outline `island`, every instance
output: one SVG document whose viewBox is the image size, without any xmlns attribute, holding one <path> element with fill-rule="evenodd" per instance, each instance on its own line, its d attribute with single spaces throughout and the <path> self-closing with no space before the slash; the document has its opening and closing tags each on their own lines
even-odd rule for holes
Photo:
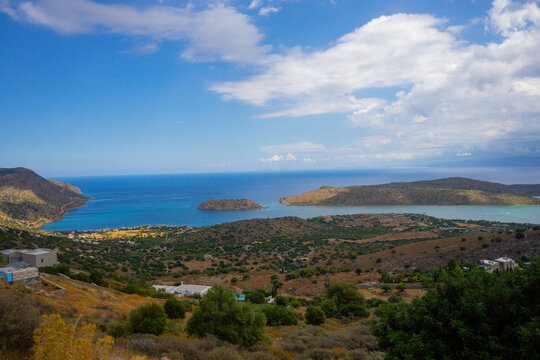
<svg viewBox="0 0 540 360">
<path fill-rule="evenodd" d="M 45 179 L 29 169 L 19 167 L 17 168 L 4 168 L 0 169 L 0 217 L 7 217 L 25 222 L 29 225 L 34 227 L 38 227 L 47 222 L 58 221 L 70 210 L 84 206 L 86 201 L 92 198 L 83 195 L 80 189 L 72 185 L 55 180 Z"/>
<path fill-rule="evenodd" d="M 433 180 L 412 182 L 399 182 L 377 185 L 338 187 L 323 186 L 319 189 L 301 194 L 291 196 L 280 199 L 281 203 L 292 206 L 366 206 L 389 205 L 479 205 L 502 206 L 540 206 L 540 199 L 534 197 L 540 195 L 540 184 L 532 185 L 509 185 L 456 177 Z"/>
<path fill-rule="evenodd" d="M 233 210 L 258 210 L 264 207 L 260 204 L 256 203 L 251 200 L 245 199 L 211 199 L 200 204 L 197 208 L 201 210 L 216 210 L 220 211 Z"/>
</svg>

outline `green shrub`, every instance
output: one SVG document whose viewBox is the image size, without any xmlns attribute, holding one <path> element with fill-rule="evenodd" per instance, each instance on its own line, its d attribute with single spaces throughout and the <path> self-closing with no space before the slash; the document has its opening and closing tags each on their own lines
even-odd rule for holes
<svg viewBox="0 0 540 360">
<path fill-rule="evenodd" d="M 305 316 L 306 322 L 307 324 L 314 325 L 320 325 L 324 323 L 326 318 L 324 312 L 320 307 L 311 305 L 307 308 Z"/>
<path fill-rule="evenodd" d="M 246 301 L 248 301 L 254 304 L 266 304 L 267 302 L 265 293 L 259 290 L 245 290 L 243 292 L 245 296 Z"/>
<path fill-rule="evenodd" d="M 148 303 L 140 306 L 136 309 L 132 310 L 129 315 L 129 319 L 134 333 L 143 333 L 159 335 L 164 331 L 166 324 L 166 315 L 163 307 L 158 304 L 152 303 Z"/>
<path fill-rule="evenodd" d="M 174 298 L 171 298 L 166 301 L 164 305 L 164 309 L 166 314 L 169 319 L 184 319 L 185 317 L 186 311 L 186 307 L 184 303 Z"/>
<path fill-rule="evenodd" d="M 338 309 L 336 304 L 334 300 L 332 299 L 326 299 L 326 300 L 322 302 L 321 307 L 325 314 L 327 318 L 335 317 L 338 313 Z"/>
<path fill-rule="evenodd" d="M 262 311 L 266 318 L 266 324 L 270 326 L 297 325 L 297 318 L 294 312 L 290 310 L 283 306 L 277 305 L 272 306 L 265 306 Z"/>
<path fill-rule="evenodd" d="M 126 337 L 132 334 L 133 333 L 133 329 L 130 321 L 126 320 L 119 320 L 117 321 L 112 323 L 107 326 L 107 333 L 112 336 L 116 338 L 122 337 Z"/>
<path fill-rule="evenodd" d="M 263 338 L 265 319 L 264 315 L 250 304 L 242 303 L 234 299 L 234 294 L 223 287 L 215 284 L 201 300 L 198 307 L 188 321 L 186 331 L 191 335 L 195 335 L 203 337 L 209 334 L 216 335 L 219 339 L 231 342 L 231 343 L 246 346 L 250 346 Z"/>
<path fill-rule="evenodd" d="M 408 286 L 407 285 L 403 283 L 399 283 L 396 287 L 397 290 L 401 292 L 402 292 L 408 288 Z"/>
</svg>

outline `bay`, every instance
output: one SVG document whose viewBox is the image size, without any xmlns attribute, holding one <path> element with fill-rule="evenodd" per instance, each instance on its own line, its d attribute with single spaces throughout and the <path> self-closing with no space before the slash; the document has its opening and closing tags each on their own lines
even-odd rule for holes
<svg viewBox="0 0 540 360">
<path fill-rule="evenodd" d="M 93 198 L 84 207 L 71 211 L 60 221 L 45 224 L 42 229 L 51 231 L 60 230 L 88 230 L 134 226 L 146 224 L 170 224 L 194 226 L 203 226 L 245 219 L 290 216 L 306 218 L 323 215 L 367 213 L 419 213 L 444 218 L 530 223 L 540 224 L 540 206 L 517 207 L 495 206 L 350 206 L 344 207 L 316 206 L 310 207 L 286 206 L 278 202 L 280 198 L 316 189 L 324 185 L 333 186 L 365 185 L 399 181 L 426 180 L 449 176 L 463 176 L 477 179 L 510 183 L 529 183 L 538 178 L 539 169 L 530 168 L 514 171 L 495 169 L 447 169 L 339 170 L 313 171 L 200 174 L 150 175 L 59 178 L 81 188 L 84 194 Z M 218 211 L 198 210 L 197 206 L 206 200 L 221 198 L 246 198 L 262 204 L 265 209 L 245 211 Z"/>
</svg>

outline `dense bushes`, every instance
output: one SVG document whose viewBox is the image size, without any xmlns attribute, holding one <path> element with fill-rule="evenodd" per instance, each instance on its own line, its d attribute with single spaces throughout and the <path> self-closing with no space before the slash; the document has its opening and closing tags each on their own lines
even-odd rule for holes
<svg viewBox="0 0 540 360">
<path fill-rule="evenodd" d="M 91 283 L 104 287 L 108 287 L 108 283 L 103 276 L 103 272 L 97 270 L 93 270 L 89 273 L 83 272 L 83 271 L 76 273 L 71 272 L 69 265 L 62 263 L 53 266 L 49 266 L 41 268 L 41 271 L 47 273 L 55 275 L 62 274 L 67 276 L 75 280 Z"/>
<path fill-rule="evenodd" d="M 540 303 L 538 299 L 540 292 L 540 258 L 536 258 L 525 270 L 492 274 L 476 269 L 465 272 L 458 268 L 440 271 L 436 284 L 421 298 L 413 300 L 412 304 L 400 303 L 383 305 L 377 312 L 380 316 L 380 320 L 375 327 L 375 333 L 381 346 L 388 350 L 387 359 L 410 358 L 456 359 L 484 358 L 517 359 L 540 359 L 538 348 L 540 341 Z"/>
<path fill-rule="evenodd" d="M 345 359 L 350 360 L 355 360 L 360 359 L 365 360 L 382 359 L 381 353 L 376 352 L 377 348 L 377 343 L 375 337 L 371 335 L 370 328 L 360 323 L 355 323 L 354 326 L 347 327 L 336 331 L 329 331 L 317 326 L 299 327 L 291 329 L 285 329 L 281 334 L 283 341 L 279 344 L 280 348 L 291 354 L 294 359 L 311 359 L 313 355 L 321 356 L 328 355 L 328 351 L 333 351 L 340 350 L 339 353 L 334 353 L 332 359 L 339 358 L 343 358 L 343 353 L 346 352 Z M 317 349 L 326 349 L 326 351 L 313 351 Z"/>
<path fill-rule="evenodd" d="M 248 301 L 254 304 L 263 304 L 267 303 L 266 297 L 270 294 L 266 294 L 265 290 L 263 289 L 257 289 L 255 290 L 245 290 L 243 293 L 245 296 L 246 301 Z"/>
<path fill-rule="evenodd" d="M 107 333 L 115 338 L 123 337 L 127 337 L 133 333 L 133 329 L 130 321 L 126 320 L 117 320 L 117 321 L 110 324 L 106 327 L 106 329 Z"/>
<path fill-rule="evenodd" d="M 32 347 L 33 343 L 33 333 L 39 324 L 39 316 L 38 312 L 31 302 L 30 298 L 15 290 L 10 290 L 0 289 L 0 351 L 4 348 L 8 350 L 18 350 L 23 351 Z"/>
<path fill-rule="evenodd" d="M 266 324 L 270 326 L 295 325 L 297 324 L 297 319 L 296 314 L 292 311 L 283 306 L 277 305 L 272 306 L 267 306 L 263 307 L 262 311 L 266 319 Z"/>
<path fill-rule="evenodd" d="M 330 285 L 326 293 L 327 300 L 321 304 L 322 308 L 327 316 L 362 317 L 369 316 L 370 312 L 368 307 L 362 294 L 358 292 L 356 285 L 344 282 L 338 282 Z"/>
<path fill-rule="evenodd" d="M 166 314 L 169 319 L 181 319 L 185 318 L 186 311 L 186 307 L 184 303 L 174 298 L 169 298 L 164 305 L 164 309 Z"/>
<path fill-rule="evenodd" d="M 228 341 L 234 344 L 249 346 L 262 339 L 265 322 L 265 318 L 262 313 L 249 304 L 239 302 L 234 299 L 234 295 L 223 287 L 215 284 L 201 300 L 198 307 L 188 321 L 186 329 L 189 334 L 194 334 L 202 337 L 208 334 L 213 334 L 223 340 Z"/>
<path fill-rule="evenodd" d="M 166 324 L 166 315 L 162 306 L 154 303 L 148 303 L 140 306 L 136 309 L 132 310 L 129 315 L 129 320 L 134 333 L 145 333 L 159 335 L 164 331 Z"/>
<path fill-rule="evenodd" d="M 311 305 L 307 308 L 305 318 L 307 324 L 314 325 L 319 325 L 324 323 L 325 319 L 325 314 L 324 312 L 320 307 Z"/>
</svg>

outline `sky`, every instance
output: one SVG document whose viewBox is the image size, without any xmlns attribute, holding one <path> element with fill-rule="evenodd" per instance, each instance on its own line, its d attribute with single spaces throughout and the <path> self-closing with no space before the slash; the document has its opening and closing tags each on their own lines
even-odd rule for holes
<svg viewBox="0 0 540 360">
<path fill-rule="evenodd" d="M 471 167 L 540 167 L 540 1 L 425 0 L 401 1 L 343 0 L 0 0 L 0 167 L 25 166 L 48 176 L 66 176 L 279 170 Z"/>
</svg>

